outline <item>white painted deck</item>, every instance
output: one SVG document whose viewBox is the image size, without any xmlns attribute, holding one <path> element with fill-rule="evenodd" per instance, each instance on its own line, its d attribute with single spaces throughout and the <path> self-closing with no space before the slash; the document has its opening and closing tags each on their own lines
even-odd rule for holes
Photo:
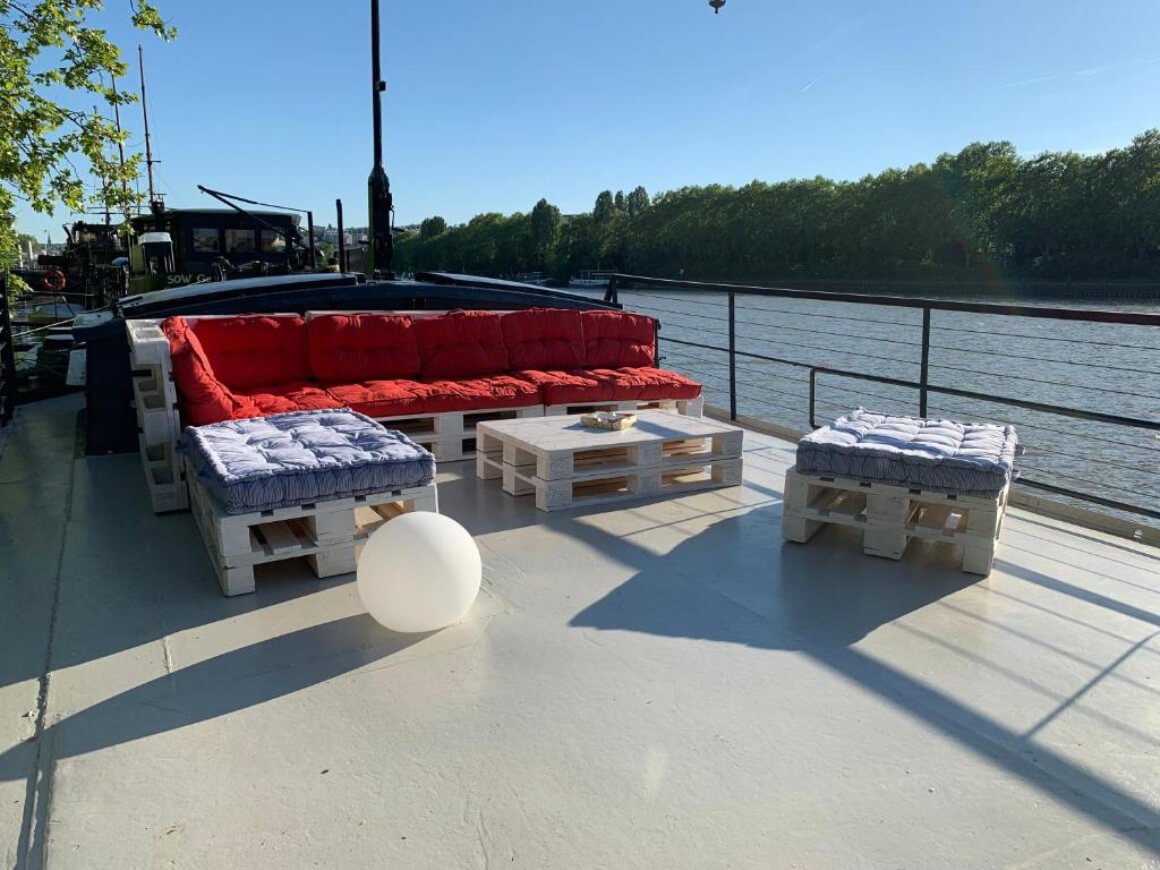
<svg viewBox="0 0 1160 870">
<path fill-rule="evenodd" d="M 872 559 L 841 529 L 827 529 L 807 547 L 780 542 L 781 484 L 791 445 L 747 434 L 745 487 L 609 509 L 547 514 L 502 494 L 497 481 L 478 481 L 470 462 L 448 466 L 439 474 L 441 507 L 475 533 L 484 557 L 485 587 L 468 622 L 428 637 L 394 637 L 361 613 L 351 577 L 319 582 L 306 567 L 267 574 L 252 597 L 222 598 L 189 514 L 153 516 L 137 455 L 73 460 L 76 398 L 25 407 L 0 457 L 0 849 L 5 865 L 58 868 L 235 867 L 451 868 L 1140 867 L 1160 862 L 1160 553 L 1012 509 L 994 572 L 985 582 L 963 573 L 953 552 L 915 544 L 901 563 Z"/>
</svg>

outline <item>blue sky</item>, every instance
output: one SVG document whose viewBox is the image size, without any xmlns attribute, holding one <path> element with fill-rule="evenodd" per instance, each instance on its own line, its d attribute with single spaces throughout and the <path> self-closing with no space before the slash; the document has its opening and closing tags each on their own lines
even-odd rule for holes
<svg viewBox="0 0 1160 870">
<path fill-rule="evenodd" d="M 691 184 L 731 184 L 821 175 L 844 179 L 922 161 L 978 140 L 1010 139 L 1023 154 L 1054 150 L 1098 151 L 1128 143 L 1133 135 L 1160 124 L 1160 4 L 1154 0 L 972 0 L 956 3 L 921 0 L 733 0 L 716 16 L 704 0 L 408 0 L 383 0 L 385 153 L 400 225 L 439 213 L 455 224 L 483 211 L 527 211 L 543 195 L 567 213 L 589 209 L 598 191 L 643 185 L 652 193 Z M 169 45 L 122 26 L 120 11 L 128 0 L 107 0 L 109 32 L 129 54 L 144 41 L 160 184 L 172 206 L 211 207 L 216 204 L 195 189 L 198 183 L 261 200 L 314 208 L 318 223 L 334 222 L 334 198 L 344 199 L 348 225 L 365 221 L 365 183 L 371 161 L 368 1 L 155 0 L 180 33 Z M 20 228 L 40 234 L 66 221 L 21 212 Z M 139 108 L 127 115 L 135 146 L 141 147 Z"/>
</svg>

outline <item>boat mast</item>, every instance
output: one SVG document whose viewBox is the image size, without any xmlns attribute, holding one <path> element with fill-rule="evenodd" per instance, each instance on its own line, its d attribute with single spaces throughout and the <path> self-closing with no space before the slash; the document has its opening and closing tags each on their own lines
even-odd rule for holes
<svg viewBox="0 0 1160 870">
<path fill-rule="evenodd" d="M 366 267 L 367 275 L 373 277 L 377 274 L 387 277 L 393 277 L 391 270 L 393 258 L 393 240 L 391 232 L 391 215 L 393 205 L 388 176 L 383 166 L 381 94 L 387 87 L 381 77 L 380 48 L 379 0 L 371 0 L 372 82 L 374 165 L 368 181 L 369 204 L 368 213 L 370 246 Z"/>
<path fill-rule="evenodd" d="M 154 160 L 152 156 L 145 77 L 142 47 L 139 43 L 138 47 L 141 94 L 144 123 L 147 176 L 150 205 L 155 217 L 159 217 L 162 209 L 161 204 L 155 190 L 153 171 Z"/>
<path fill-rule="evenodd" d="M 125 165 L 125 156 L 124 143 L 122 139 L 122 129 L 118 103 L 116 102 L 117 90 L 117 81 L 115 75 L 110 74 L 112 91 L 114 96 L 113 102 L 115 126 L 117 134 L 117 142 L 120 167 L 123 172 Z M 129 205 L 129 189 L 128 180 L 122 176 L 122 188 L 125 202 L 124 209 L 124 217 L 127 225 L 131 217 Z"/>
</svg>

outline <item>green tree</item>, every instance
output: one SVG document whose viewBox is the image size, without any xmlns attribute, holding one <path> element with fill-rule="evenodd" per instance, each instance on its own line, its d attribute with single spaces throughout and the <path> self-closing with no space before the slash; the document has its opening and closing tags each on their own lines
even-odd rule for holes
<svg viewBox="0 0 1160 870">
<path fill-rule="evenodd" d="M 420 226 L 419 237 L 424 241 L 429 240 L 447 231 L 447 224 L 445 219 L 439 216 L 433 216 L 422 221 Z"/>
<path fill-rule="evenodd" d="M 78 159 L 101 184 L 100 204 L 117 210 L 136 201 L 132 183 L 138 172 L 139 155 L 130 156 L 123 167 L 112 155 L 112 147 L 121 138 L 112 122 L 90 108 L 95 100 L 109 109 L 135 101 L 131 93 L 112 89 L 112 76 L 123 77 L 128 70 L 117 47 L 108 40 L 105 32 L 91 25 L 90 16 L 104 6 L 100 0 L 0 0 L 0 214 L 11 214 L 18 200 L 41 213 L 51 214 L 58 205 L 78 212 L 86 206 L 86 189 Z M 170 40 L 175 34 L 148 0 L 132 0 L 129 13 L 134 26 Z M 0 252 L 14 250 L 12 220 L 0 222 Z M 82 110 L 66 103 L 85 105 Z"/>
<path fill-rule="evenodd" d="M 593 212 L 593 216 L 597 223 L 603 223 L 610 219 L 615 210 L 614 200 L 611 191 L 605 190 L 598 195 L 595 204 Z"/>
<path fill-rule="evenodd" d="M 649 196 L 646 189 L 642 186 L 637 186 L 634 190 L 629 193 L 627 197 L 627 209 L 629 216 L 635 218 L 648 208 L 650 204 Z"/>
<path fill-rule="evenodd" d="M 851 183 L 819 178 L 767 182 L 756 180 L 739 188 L 713 185 L 661 192 L 652 201 L 642 187 L 620 197 L 603 190 L 592 212 L 563 218 L 544 199 L 527 215 L 489 215 L 423 242 L 417 236 L 400 241 L 400 256 L 429 268 L 465 268 L 497 274 L 544 268 L 561 281 L 584 268 L 613 268 L 650 275 L 766 282 L 813 278 L 964 279 L 980 284 L 1002 274 L 1040 278 L 1160 278 L 1160 130 L 1138 135 L 1130 145 L 1095 156 L 1051 152 L 1022 160 L 1009 143 L 976 143 L 927 163 L 886 170 Z"/>
<path fill-rule="evenodd" d="M 556 244 L 561 218 L 559 209 L 552 205 L 545 199 L 541 199 L 533 208 L 530 219 L 530 230 L 536 268 L 541 271 L 547 269 L 550 256 Z"/>
</svg>

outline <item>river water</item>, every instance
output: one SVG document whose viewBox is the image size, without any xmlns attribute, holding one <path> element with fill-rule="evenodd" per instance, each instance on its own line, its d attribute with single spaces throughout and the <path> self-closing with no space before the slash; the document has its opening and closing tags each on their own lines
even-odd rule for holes
<svg viewBox="0 0 1160 870">
<path fill-rule="evenodd" d="M 972 391 L 996 398 L 989 402 L 929 393 L 928 416 L 1015 424 L 1026 452 L 1016 466 L 1028 478 L 1160 511 L 1160 439 L 1155 432 L 1021 409 L 1002 402 L 1008 398 L 1154 421 L 1160 420 L 1160 328 L 933 311 L 929 381 L 933 385 Z M 922 314 L 918 309 L 742 296 L 737 297 L 737 352 L 911 381 L 919 380 Z M 727 354 L 721 350 L 684 346 L 667 338 L 720 348 L 728 347 L 727 301 L 724 295 L 673 291 L 622 291 L 624 307 L 650 314 L 660 319 L 664 364 L 704 383 L 707 403 L 727 409 L 729 403 Z M 739 413 L 801 430 L 810 429 L 808 368 L 739 355 L 737 366 Z M 819 426 L 859 406 L 892 414 L 918 414 L 917 390 L 831 375 L 818 375 L 816 422 Z M 1071 300 L 1043 303 L 1061 307 L 1160 313 L 1160 304 Z M 1036 304 L 1025 299 L 987 297 L 987 303 Z"/>
</svg>

